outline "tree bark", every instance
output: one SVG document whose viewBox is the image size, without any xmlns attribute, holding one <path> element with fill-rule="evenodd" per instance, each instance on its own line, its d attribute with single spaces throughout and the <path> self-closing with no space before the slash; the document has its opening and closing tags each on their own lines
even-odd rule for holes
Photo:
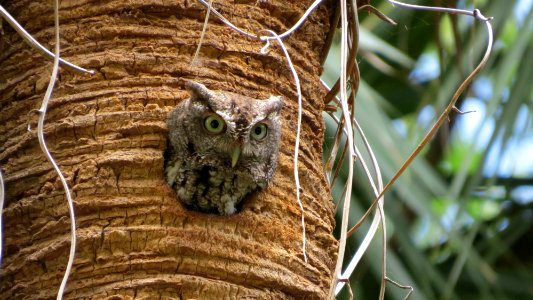
<svg viewBox="0 0 533 300">
<path fill-rule="evenodd" d="M 299 168 L 306 222 L 308 263 L 304 262 L 301 246 L 300 210 L 296 200 L 293 161 L 297 114 L 297 98 L 293 78 L 279 47 L 271 46 L 267 55 L 259 54 L 263 43 L 244 37 L 221 23 L 212 14 L 197 65 L 190 64 L 199 39 L 206 9 L 195 1 L 137 0 L 98 1 L 80 0 L 62 0 L 60 9 L 61 57 L 96 72 L 94 76 L 80 75 L 62 69 L 50 104 L 45 125 L 45 136 L 53 156 L 66 176 L 74 198 L 77 221 L 77 252 L 65 294 L 68 299 L 95 298 L 130 299 L 137 298 L 222 299 L 324 299 L 330 286 L 337 244 L 332 234 L 334 223 L 331 197 L 322 170 L 322 144 L 324 129 L 322 117 L 324 91 L 319 82 L 320 64 L 331 17 L 331 3 L 322 4 L 296 33 L 285 40 L 300 78 L 303 94 L 303 118 Z M 4 25 L 0 56 L 0 162 L 6 178 L 7 200 L 4 216 L 5 245 L 0 273 L 0 298 L 50 299 L 55 297 L 66 265 L 70 242 L 69 218 L 64 192 L 56 174 L 39 149 L 35 131 L 27 131 L 28 121 L 35 130 L 35 114 L 30 112 L 38 108 L 48 83 L 51 64 L 28 47 L 14 31 Z M 163 176 L 164 153 L 167 141 L 166 117 L 168 112 L 188 95 L 183 87 L 184 79 L 194 79 L 214 90 L 226 90 L 264 99 L 271 94 L 285 96 L 281 153 L 274 181 L 267 189 L 246 200 L 240 212 L 228 217 L 188 211 L 179 202 Z M 280 33 L 291 27 L 313 1 L 217 1 L 213 6 L 239 27 L 255 34 L 267 28 Z M 38 40 L 51 49 L 53 44 L 53 7 L 50 1 L 4 1 L 2 5 Z"/>
</svg>

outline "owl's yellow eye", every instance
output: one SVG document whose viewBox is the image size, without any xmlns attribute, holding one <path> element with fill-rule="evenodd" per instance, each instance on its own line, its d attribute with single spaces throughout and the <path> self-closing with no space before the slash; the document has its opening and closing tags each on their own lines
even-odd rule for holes
<svg viewBox="0 0 533 300">
<path fill-rule="evenodd" d="M 215 114 L 214 114 L 207 116 L 204 120 L 204 126 L 207 131 L 214 134 L 218 134 L 222 132 L 225 128 L 225 123 L 223 119 L 219 116 Z"/>
<path fill-rule="evenodd" d="M 262 140 L 266 137 L 267 133 L 267 128 L 266 124 L 262 123 L 258 123 L 252 128 L 251 133 L 251 137 L 256 140 L 258 141 Z"/>
</svg>

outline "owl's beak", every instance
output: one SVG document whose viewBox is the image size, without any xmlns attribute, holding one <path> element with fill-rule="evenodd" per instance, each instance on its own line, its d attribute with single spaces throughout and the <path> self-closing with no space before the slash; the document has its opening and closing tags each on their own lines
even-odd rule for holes
<svg viewBox="0 0 533 300">
<path fill-rule="evenodd" d="M 241 152 L 241 148 L 238 146 L 236 146 L 233 150 L 231 159 L 231 163 L 232 169 L 236 165 L 239 159 Z"/>
</svg>

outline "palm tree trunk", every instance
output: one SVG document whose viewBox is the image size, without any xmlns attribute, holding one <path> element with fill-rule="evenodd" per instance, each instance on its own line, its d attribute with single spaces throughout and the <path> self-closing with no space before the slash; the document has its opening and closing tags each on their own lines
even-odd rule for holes
<svg viewBox="0 0 533 300">
<path fill-rule="evenodd" d="M 206 9 L 195 1 L 128 0 L 106 1 L 63 1 L 60 9 L 61 57 L 97 72 L 91 77 L 62 70 L 47 115 L 45 134 L 51 152 L 67 178 L 74 197 L 77 220 L 77 252 L 65 295 L 68 299 L 112 297 L 116 299 L 150 298 L 211 299 L 288 299 L 292 298 L 325 299 L 330 285 L 337 244 L 332 234 L 334 224 L 332 204 L 327 183 L 322 173 L 322 143 L 324 128 L 322 117 L 324 90 L 320 88 L 321 58 L 330 21 L 332 3 L 322 4 L 296 33 L 285 40 L 301 81 L 304 100 L 299 169 L 306 222 L 308 263 L 304 262 L 301 246 L 300 210 L 296 200 L 292 161 L 295 141 L 297 106 L 294 81 L 278 46 L 272 47 L 267 55 L 259 54 L 263 43 L 244 37 L 212 17 L 197 64 L 191 66 L 191 58 L 196 48 Z M 38 108 L 48 81 L 51 64 L 29 48 L 14 31 L 4 26 L 0 55 L 0 163 L 6 176 L 7 200 L 4 216 L 5 245 L 0 273 L 0 298 L 42 299 L 55 297 L 66 265 L 70 242 L 66 199 L 56 174 L 41 152 L 34 132 L 26 131 L 33 114 L 28 112 Z M 194 79 L 213 89 L 227 90 L 257 97 L 266 97 L 270 94 L 285 96 L 283 139 L 278 167 L 273 184 L 245 203 L 240 213 L 227 217 L 188 211 L 176 200 L 174 192 L 167 186 L 163 174 L 167 113 L 188 95 L 183 88 L 184 79 Z M 217 1 L 213 6 L 238 26 L 254 34 L 268 28 L 280 33 L 292 26 L 312 1 Z M 2 3 L 35 38 L 51 48 L 53 37 L 53 8 L 50 1 L 17 0 Z"/>
</svg>

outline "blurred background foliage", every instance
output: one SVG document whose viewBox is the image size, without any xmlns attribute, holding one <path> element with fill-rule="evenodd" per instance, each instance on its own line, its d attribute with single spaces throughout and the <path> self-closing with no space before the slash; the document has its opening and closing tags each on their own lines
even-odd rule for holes
<svg viewBox="0 0 533 300">
<path fill-rule="evenodd" d="M 432 0 L 420 1 L 410 0 L 410 4 L 431 5 L 472 10 L 477 7 L 486 16 L 492 16 L 495 38 L 494 50 L 486 67 L 460 99 L 456 106 L 466 114 L 453 114 L 437 135 L 385 197 L 388 236 L 387 273 L 391 279 L 414 288 L 413 299 L 533 299 L 533 76 L 533 0 L 490 1 L 486 0 Z M 420 141 L 447 104 L 456 88 L 480 60 L 486 47 L 487 35 L 484 25 L 470 17 L 411 10 L 394 6 L 387 2 L 375 0 L 369 3 L 398 23 L 394 26 L 365 11 L 360 11 L 360 43 L 358 61 L 362 78 L 356 101 L 356 115 L 378 159 L 385 182 L 392 177 Z M 377 237 L 349 281 L 356 299 L 378 299 L 381 271 L 381 240 Z M 374 198 L 365 175 L 360 171 L 356 174 L 351 215 L 351 225 L 355 224 Z M 338 77 L 340 59 L 337 36 L 326 62 L 323 79 L 331 86 Z M 350 237 L 346 261 L 356 250 L 368 225 Z M 408 292 L 388 283 L 385 299 L 403 299 Z M 328 128 L 325 144 L 326 151 L 334 136 L 336 125 L 329 116 L 325 115 Z M 333 191 L 337 199 L 341 197 L 342 180 L 337 180 Z M 349 296 L 345 288 L 338 299 L 345 299 Z"/>
</svg>

